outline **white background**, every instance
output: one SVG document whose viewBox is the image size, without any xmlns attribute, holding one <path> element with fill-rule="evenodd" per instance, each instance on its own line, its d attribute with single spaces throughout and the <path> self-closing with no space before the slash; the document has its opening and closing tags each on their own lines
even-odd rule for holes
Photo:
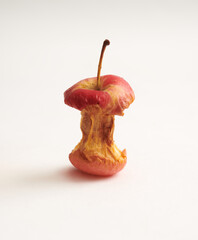
<svg viewBox="0 0 198 240">
<path fill-rule="evenodd" d="M 0 240 L 19 239 L 23 240 L 88 239 L 180 240 L 198 240 L 197 224 L 198 220 L 198 126 L 198 2 L 190 0 L 186 1 L 125 1 L 102 0 L 98 1 L 20 1 L 0 0 L 0 7 L 0 220 Z M 112 43 L 107 47 L 103 63 L 102 74 L 113 74 L 121 76 L 129 82 L 135 92 L 136 100 L 125 112 L 125 117 L 116 117 L 115 141 L 120 149 L 126 148 L 128 153 L 128 163 L 123 171 L 111 178 L 100 178 L 83 174 L 72 168 L 67 156 L 81 139 L 80 122 L 80 112 L 65 105 L 63 101 L 63 92 L 79 80 L 89 77 L 96 76 L 98 61 L 102 43 L 107 37 Z"/>
</svg>

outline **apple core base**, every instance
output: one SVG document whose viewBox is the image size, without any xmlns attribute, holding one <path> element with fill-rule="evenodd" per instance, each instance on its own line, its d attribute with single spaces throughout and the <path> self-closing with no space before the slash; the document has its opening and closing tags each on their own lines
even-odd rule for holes
<svg viewBox="0 0 198 240">
<path fill-rule="evenodd" d="M 84 159 L 83 155 L 78 149 L 77 151 L 73 151 L 69 156 L 70 161 L 73 165 L 73 166 L 82 171 L 89 174 L 101 176 L 109 176 L 113 175 L 117 173 L 124 168 L 125 164 L 126 166 L 127 159 L 126 157 L 120 161 L 116 161 L 112 162 L 111 160 L 107 159 L 102 159 L 98 157 L 94 156 L 92 161 L 91 162 L 86 159 Z"/>
</svg>

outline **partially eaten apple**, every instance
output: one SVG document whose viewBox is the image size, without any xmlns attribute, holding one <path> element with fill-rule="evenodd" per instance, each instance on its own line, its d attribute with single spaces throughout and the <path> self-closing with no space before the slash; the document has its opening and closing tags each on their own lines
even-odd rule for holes
<svg viewBox="0 0 198 240">
<path fill-rule="evenodd" d="M 123 111 L 134 101 L 135 97 L 133 90 L 127 82 L 122 78 L 117 76 L 111 75 L 100 76 L 100 73 L 102 64 L 102 60 L 105 48 L 110 42 L 105 39 L 102 49 L 98 69 L 98 73 L 97 77 L 84 79 L 80 81 L 64 92 L 64 103 L 81 111 L 81 130 L 83 135 L 80 142 L 69 155 L 70 162 L 77 168 L 82 171 L 90 174 L 104 176 L 110 176 L 120 171 L 125 166 L 127 159 L 126 150 L 120 151 L 113 141 L 114 125 L 114 115 L 124 115 Z"/>
</svg>

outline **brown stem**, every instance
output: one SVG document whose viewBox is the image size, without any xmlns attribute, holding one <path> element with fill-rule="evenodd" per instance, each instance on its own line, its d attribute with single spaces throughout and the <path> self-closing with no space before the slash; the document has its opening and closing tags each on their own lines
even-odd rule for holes
<svg viewBox="0 0 198 240">
<path fill-rule="evenodd" d="M 100 89 L 100 74 L 102 66 L 102 62 L 105 49 L 107 45 L 110 45 L 110 41 L 106 39 L 103 43 L 103 44 L 100 57 L 98 66 L 97 81 L 97 87 L 99 91 Z"/>
</svg>

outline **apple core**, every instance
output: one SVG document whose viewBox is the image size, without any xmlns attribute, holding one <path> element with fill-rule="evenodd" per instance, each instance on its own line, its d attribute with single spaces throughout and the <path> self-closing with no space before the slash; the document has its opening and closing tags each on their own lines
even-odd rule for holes
<svg viewBox="0 0 198 240">
<path fill-rule="evenodd" d="M 127 161 L 126 150 L 120 151 L 113 140 L 115 114 L 123 117 L 125 108 L 128 108 L 135 98 L 134 92 L 128 83 L 123 78 L 113 75 L 100 76 L 100 73 L 102 64 L 102 60 L 106 46 L 110 44 L 109 40 L 105 40 L 103 44 L 98 67 L 98 72 L 97 77 L 89 78 L 80 81 L 75 84 L 64 92 L 64 103 L 81 111 L 81 124 L 82 138 L 79 143 L 69 155 L 70 162 L 77 168 L 82 171 L 90 174 L 104 176 L 110 176 L 120 171 L 125 165 Z"/>
</svg>

